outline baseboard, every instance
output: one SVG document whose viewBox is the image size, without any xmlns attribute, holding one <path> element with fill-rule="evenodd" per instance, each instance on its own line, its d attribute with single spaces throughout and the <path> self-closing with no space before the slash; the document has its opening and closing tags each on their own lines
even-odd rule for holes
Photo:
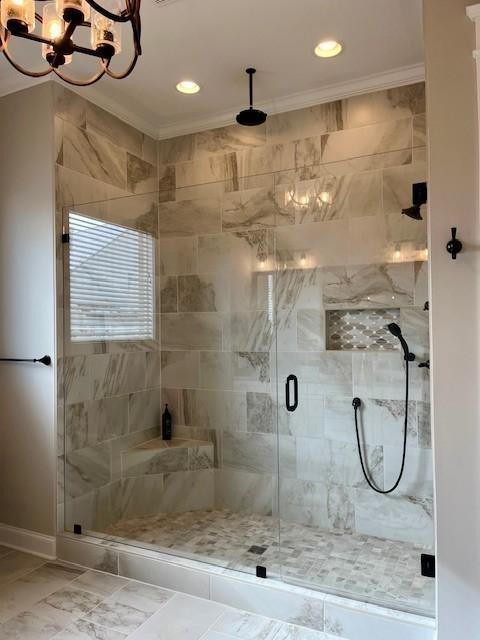
<svg viewBox="0 0 480 640">
<path fill-rule="evenodd" d="M 0 523 L 0 545 L 2 545 L 16 550 L 26 552 L 48 559 L 56 559 L 56 540 L 55 536 L 50 536 L 36 532 Z"/>
</svg>

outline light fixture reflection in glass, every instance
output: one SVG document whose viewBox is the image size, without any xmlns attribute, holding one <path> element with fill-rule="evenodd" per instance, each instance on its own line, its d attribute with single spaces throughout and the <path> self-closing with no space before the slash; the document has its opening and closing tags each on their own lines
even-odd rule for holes
<svg viewBox="0 0 480 640">
<path fill-rule="evenodd" d="M 42 34 L 43 37 L 51 40 L 58 40 L 63 36 L 65 29 L 65 22 L 60 17 L 57 12 L 57 7 L 55 1 L 44 5 L 43 11 Z M 46 44 L 42 44 L 42 57 L 46 60 L 54 57 L 55 53 L 53 47 Z M 72 59 L 72 55 L 62 56 L 64 60 L 63 64 L 69 64 Z"/>
<path fill-rule="evenodd" d="M 35 27 L 35 0 L 3 0 L 0 4 L 1 9 L 0 14 L 0 21 L 3 27 L 14 33 L 29 33 L 33 31 Z"/>
<path fill-rule="evenodd" d="M 330 192 L 326 191 L 321 191 L 318 197 L 321 202 L 325 204 L 331 205 L 333 201 L 333 198 Z"/>
<path fill-rule="evenodd" d="M 307 263 L 307 261 L 305 253 L 302 253 L 301 257 L 300 258 L 300 264 L 302 267 L 306 267 Z"/>
</svg>

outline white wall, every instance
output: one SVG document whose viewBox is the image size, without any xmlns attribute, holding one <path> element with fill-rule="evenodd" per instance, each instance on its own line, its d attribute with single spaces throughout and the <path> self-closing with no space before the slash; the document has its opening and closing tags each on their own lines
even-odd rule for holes
<svg viewBox="0 0 480 640">
<path fill-rule="evenodd" d="M 474 27 L 465 14 L 466 0 L 424 0 L 425 20 L 427 84 L 427 115 L 429 142 L 429 169 L 432 369 L 437 530 L 438 600 L 438 640 L 480 638 L 480 463 L 479 312 L 480 234 L 477 190 L 478 186 L 475 77 L 472 50 L 475 46 Z M 454 262 L 444 249 L 452 226 L 458 226 L 458 236 L 465 242 L 465 251 Z"/>
<path fill-rule="evenodd" d="M 1 142 L 0 193 L 0 357 L 39 357 L 45 354 L 55 356 L 54 274 L 53 105 L 52 89 L 50 83 L 4 97 L 0 101 L 0 138 Z M 55 368 L 36 364 L 18 364 L 0 363 L 0 523 L 53 535 L 55 530 Z"/>
</svg>

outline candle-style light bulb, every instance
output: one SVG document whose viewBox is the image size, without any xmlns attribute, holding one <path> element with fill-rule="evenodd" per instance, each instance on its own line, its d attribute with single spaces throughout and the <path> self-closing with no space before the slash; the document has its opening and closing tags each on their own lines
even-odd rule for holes
<svg viewBox="0 0 480 640">
<path fill-rule="evenodd" d="M 121 24 L 110 19 L 93 10 L 91 24 L 91 42 L 92 48 L 96 50 L 105 58 L 109 59 L 114 55 L 120 53 L 122 48 L 121 43 Z M 120 15 L 121 11 L 120 0 L 108 0 L 102 4 L 110 13 Z"/>
<path fill-rule="evenodd" d="M 57 14 L 57 7 L 55 2 L 51 2 L 46 4 L 45 4 L 43 9 L 42 36 L 47 39 L 55 41 L 61 39 L 65 31 L 65 23 L 61 17 Z M 42 44 L 42 57 L 50 63 L 56 60 L 57 65 L 70 63 L 72 59 L 72 55 L 64 56 L 62 53 L 55 57 L 54 46 L 47 44 Z"/>
<path fill-rule="evenodd" d="M 35 0 L 2 0 L 0 3 L 0 22 L 3 27 L 12 33 L 29 33 L 33 31 L 35 27 Z"/>
</svg>

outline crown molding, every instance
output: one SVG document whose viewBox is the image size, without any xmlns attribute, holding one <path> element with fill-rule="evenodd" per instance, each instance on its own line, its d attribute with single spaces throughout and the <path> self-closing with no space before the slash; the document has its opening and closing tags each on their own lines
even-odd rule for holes
<svg viewBox="0 0 480 640">
<path fill-rule="evenodd" d="M 387 72 L 366 76 L 353 81 L 335 84 L 308 91 L 292 94 L 266 102 L 255 104 L 256 108 L 266 111 L 269 115 L 273 115 L 310 107 L 320 104 L 346 98 L 365 93 L 387 89 L 409 84 L 425 81 L 425 68 L 423 64 L 398 68 Z M 160 140 L 234 124 L 234 115 L 246 106 L 242 105 L 207 116 L 195 119 L 181 120 L 162 126 L 158 129 L 156 137 Z"/>
<path fill-rule="evenodd" d="M 466 13 L 469 18 L 474 22 L 480 19 L 480 4 L 476 4 L 470 5 L 466 7 Z"/>
<path fill-rule="evenodd" d="M 383 73 L 366 76 L 353 81 L 335 84 L 308 91 L 296 93 L 255 105 L 271 115 L 287 112 L 370 92 L 388 89 L 425 80 L 425 70 L 423 64 L 399 68 Z M 153 138 L 161 140 L 234 124 L 234 117 L 245 105 L 230 108 L 205 117 L 184 119 L 158 127 L 153 123 L 142 118 L 129 109 L 125 108 L 96 87 L 89 87 L 88 93 L 68 84 L 68 89 L 99 106 L 123 121 Z M 14 80 L 3 82 L 0 94 L 2 96 L 22 90 L 43 82 L 57 82 L 63 86 L 66 86 L 56 78 L 33 79 L 19 74 Z M 478 7 L 480 16 L 480 4 L 469 8 Z"/>
</svg>

